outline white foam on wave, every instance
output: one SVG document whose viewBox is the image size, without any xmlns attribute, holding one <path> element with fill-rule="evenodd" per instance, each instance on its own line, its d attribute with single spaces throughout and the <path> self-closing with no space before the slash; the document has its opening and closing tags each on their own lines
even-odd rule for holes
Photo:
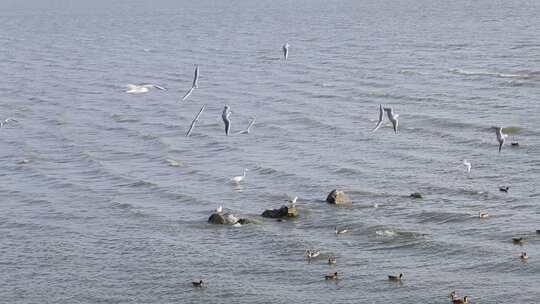
<svg viewBox="0 0 540 304">
<path fill-rule="evenodd" d="M 397 235 L 398 234 L 394 231 L 389 229 L 384 229 L 386 230 L 378 230 L 377 229 L 376 234 L 380 236 L 393 237 Z"/>
<path fill-rule="evenodd" d="M 505 78 L 522 78 L 526 77 L 526 75 L 516 74 L 502 73 L 486 70 L 467 70 L 456 68 L 452 69 L 449 69 L 449 72 L 455 74 L 459 75 L 472 76 L 487 76 Z"/>
</svg>

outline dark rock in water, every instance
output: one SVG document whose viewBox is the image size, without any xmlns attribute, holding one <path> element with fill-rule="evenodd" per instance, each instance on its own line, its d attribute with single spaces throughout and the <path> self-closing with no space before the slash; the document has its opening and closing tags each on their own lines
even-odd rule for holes
<svg viewBox="0 0 540 304">
<path fill-rule="evenodd" d="M 250 219 L 245 218 L 241 218 L 238 220 L 238 224 L 239 223 L 242 225 L 256 223 L 256 222 Z"/>
<path fill-rule="evenodd" d="M 422 198 L 422 197 L 421 193 L 417 192 L 410 194 L 411 199 L 412 198 L 416 198 L 418 199 Z"/>
<path fill-rule="evenodd" d="M 298 216 L 298 212 L 297 208 L 293 207 L 282 206 L 282 207 L 278 209 L 274 209 L 270 210 L 270 209 L 264 211 L 261 215 L 262 217 L 271 218 L 277 218 L 294 217 Z"/>
<path fill-rule="evenodd" d="M 238 223 L 242 225 L 246 224 L 255 223 L 257 223 L 255 221 L 250 219 L 244 218 L 240 218 L 230 213 L 215 212 L 209 217 L 208 222 L 214 224 L 233 225 Z"/>
<path fill-rule="evenodd" d="M 342 191 L 340 191 L 336 189 L 334 189 L 328 194 L 327 199 L 326 198 L 327 203 L 339 205 L 345 205 L 352 204 L 352 201 L 348 195 L 347 195 Z"/>
<path fill-rule="evenodd" d="M 208 222 L 212 223 L 213 224 L 228 224 L 232 225 L 237 223 L 240 219 L 233 215 L 229 213 L 221 213 L 215 212 L 209 217 Z"/>
<path fill-rule="evenodd" d="M 511 142 L 511 146 L 518 147 L 519 145 L 519 143 L 517 142 Z"/>
</svg>

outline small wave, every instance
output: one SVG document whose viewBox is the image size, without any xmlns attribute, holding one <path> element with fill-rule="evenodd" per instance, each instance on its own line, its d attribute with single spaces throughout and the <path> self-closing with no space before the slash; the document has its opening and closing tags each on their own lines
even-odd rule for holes
<svg viewBox="0 0 540 304">
<path fill-rule="evenodd" d="M 113 207 L 126 210 L 127 209 L 132 209 L 134 206 L 133 205 L 128 203 L 124 203 L 114 202 L 113 205 Z"/>
<path fill-rule="evenodd" d="M 184 164 L 180 161 L 177 161 L 173 159 L 166 159 L 166 163 L 167 162 L 169 166 L 175 167 L 179 167 L 183 165 Z"/>
<path fill-rule="evenodd" d="M 154 183 L 147 181 L 137 181 L 132 183 L 121 185 L 124 186 L 132 188 L 147 187 L 154 188 L 152 187 L 157 187 L 158 185 Z"/>
<path fill-rule="evenodd" d="M 111 116 L 116 122 L 121 123 L 137 122 L 141 121 L 139 119 L 135 118 L 124 117 L 123 115 L 119 114 L 114 114 Z"/>
<path fill-rule="evenodd" d="M 389 229 L 384 229 L 386 230 L 376 230 L 375 233 L 380 236 L 390 237 L 394 237 L 397 236 L 397 232 L 393 230 Z"/>
<path fill-rule="evenodd" d="M 418 72 L 414 70 L 410 69 L 401 69 L 399 72 L 399 74 L 412 75 L 418 74 Z"/>
<path fill-rule="evenodd" d="M 472 76 L 485 76 L 503 78 L 526 78 L 527 76 L 528 75 L 518 74 L 503 73 L 486 70 L 467 70 L 456 68 L 452 69 L 450 69 L 449 72 L 455 74 L 459 75 Z"/>
</svg>

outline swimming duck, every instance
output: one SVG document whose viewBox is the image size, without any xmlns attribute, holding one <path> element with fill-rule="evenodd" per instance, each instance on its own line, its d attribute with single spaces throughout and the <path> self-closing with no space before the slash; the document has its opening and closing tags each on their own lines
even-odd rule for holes
<svg viewBox="0 0 540 304">
<path fill-rule="evenodd" d="M 328 259 L 328 264 L 330 265 L 334 265 L 338 262 L 337 261 L 336 257 L 332 256 L 331 255 Z"/>
<path fill-rule="evenodd" d="M 468 296 L 464 296 L 464 298 L 462 299 L 453 299 L 453 304 L 466 304 L 470 303 L 468 301 Z"/>
<path fill-rule="evenodd" d="M 508 186 L 501 186 L 500 188 L 499 186 L 499 190 L 502 192 L 508 193 L 506 192 L 508 192 L 510 187 Z"/>
<path fill-rule="evenodd" d="M 394 281 L 396 282 L 401 281 L 402 277 L 403 277 L 403 273 L 400 273 L 399 276 L 389 275 L 388 277 L 389 281 Z"/>
<path fill-rule="evenodd" d="M 511 142 L 511 146 L 517 147 L 518 145 L 519 147 L 519 142 L 513 137 Z"/>
<path fill-rule="evenodd" d="M 527 260 L 528 258 L 528 256 L 526 252 L 522 252 L 520 256 L 521 259 L 523 260 Z"/>
<path fill-rule="evenodd" d="M 315 258 L 319 256 L 320 255 L 320 251 L 318 251 L 306 250 L 305 254 L 309 260 L 310 259 Z"/>
<path fill-rule="evenodd" d="M 335 230 L 335 234 L 337 235 L 341 234 L 345 234 L 346 233 L 350 231 L 347 229 L 341 229 L 340 231 L 336 225 Z"/>
<path fill-rule="evenodd" d="M 459 299 L 458 298 L 456 291 L 455 290 L 453 291 L 449 294 L 449 298 L 451 298 L 453 300 Z"/>
<path fill-rule="evenodd" d="M 204 283 L 201 279 L 199 282 L 192 282 L 193 287 L 201 288 L 204 287 Z"/>
<path fill-rule="evenodd" d="M 338 279 L 338 272 L 334 272 L 334 273 L 329 275 L 325 275 L 325 279 L 328 280 L 334 280 Z"/>
<path fill-rule="evenodd" d="M 512 238 L 513 243 L 516 244 L 523 244 L 524 240 L 524 238 L 522 237 L 516 237 Z"/>
<path fill-rule="evenodd" d="M 538 234 L 540 234 L 540 229 L 537 229 L 536 232 Z"/>
<path fill-rule="evenodd" d="M 486 212 L 480 212 L 479 214 L 479 218 L 488 218 L 489 216 L 490 215 Z"/>
</svg>

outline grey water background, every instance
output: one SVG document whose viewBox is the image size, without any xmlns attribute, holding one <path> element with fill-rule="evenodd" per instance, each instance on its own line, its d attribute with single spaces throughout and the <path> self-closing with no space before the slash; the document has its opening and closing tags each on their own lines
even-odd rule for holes
<svg viewBox="0 0 540 304">
<path fill-rule="evenodd" d="M 284 1 L 1 1 L 0 9 L 0 118 L 14 117 L 20 121 L 0 128 L 0 303 L 448 303 L 451 289 L 470 296 L 472 303 L 540 303 L 540 237 L 534 233 L 539 227 L 540 132 L 537 126 L 540 89 L 540 1 L 409 1 Z M 207 225 L 206 219 L 220 203 L 228 210 L 262 221 L 239 228 Z M 282 206 L 287 196 L 299 195 L 300 218 L 282 223 L 257 217 L 264 209 Z M 388 125 L 373 133 L 380 104 L 391 106 L 401 115 L 398 136 Z M 220 113 L 225 104 L 232 106 L 232 132 L 241 130 L 255 114 L 258 120 L 249 135 L 225 137 Z M 493 126 L 511 127 L 521 147 L 513 148 L 507 143 L 499 155 Z M 344 189 L 354 200 L 352 207 L 336 208 L 323 201 L 332 188 Z M 135 96 L 124 92 L 128 83 L 157 83 L 169 89 Z M 323 258 L 307 264 L 302 253 L 309 248 L 321 250 L 323 256 L 337 255 L 338 264 L 330 268 Z M 200 65 L 199 87 L 184 104 L 178 102 L 191 84 L 195 63 Z M 208 105 L 190 139 L 183 137 L 192 119 L 203 104 Z M 249 169 L 245 182 L 236 187 L 228 182 L 245 168 Z M 324 275 L 336 270 L 344 275 L 340 283 L 325 282 Z M 406 274 L 402 285 L 387 282 L 387 274 Z M 203 290 L 191 288 L 191 280 L 205 279 L 210 286 Z M 337 237 L 332 233 L 335 225 L 352 229 L 351 234 Z M 291 43 L 289 61 L 282 61 L 281 44 Z M 522 247 L 511 243 L 513 235 L 529 239 Z M 425 194 L 421 201 L 407 198 L 415 190 Z M 472 172 L 467 176 L 462 159 L 472 162 Z M 525 263 L 518 258 L 521 251 L 527 251 L 531 258 Z M 490 212 L 490 219 L 477 219 L 479 211 Z M 509 194 L 497 191 L 500 185 L 510 185 Z"/>
</svg>

